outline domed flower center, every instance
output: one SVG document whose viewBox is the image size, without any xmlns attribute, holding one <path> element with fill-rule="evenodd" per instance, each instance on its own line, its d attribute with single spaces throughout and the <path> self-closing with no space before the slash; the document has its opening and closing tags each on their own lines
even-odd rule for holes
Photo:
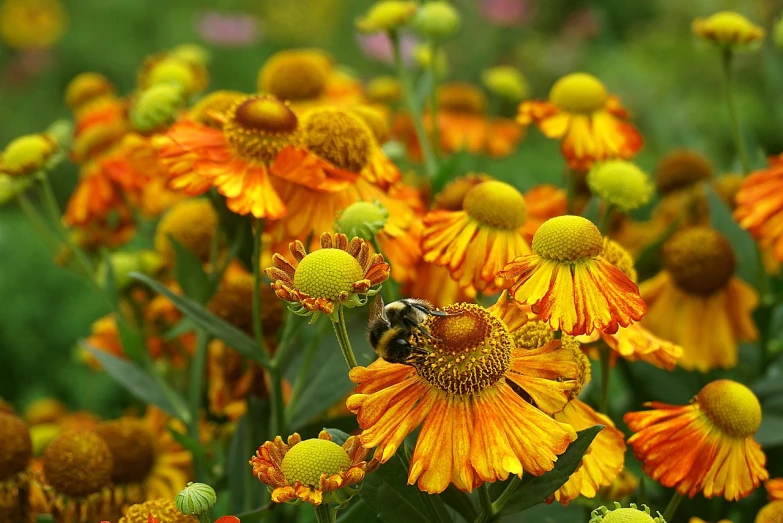
<svg viewBox="0 0 783 523">
<path fill-rule="evenodd" d="M 0 415 L 0 432 L 3 436 L 2 452 L 0 452 L 0 483 L 25 469 L 29 462 L 32 455 L 32 443 L 30 433 L 28 427 L 21 419 L 16 416 L 2 412 Z"/>
<path fill-rule="evenodd" d="M 99 491 L 110 484 L 113 466 L 111 451 L 102 438 L 95 433 L 84 431 L 71 431 L 63 434 L 51 443 L 47 448 L 44 454 L 44 473 L 47 481 L 56 492 L 74 497 L 84 497 Z"/>
<path fill-rule="evenodd" d="M 483 113 L 486 105 L 486 97 L 482 91 L 473 85 L 466 83 L 455 82 L 446 84 L 439 87 L 437 92 L 438 104 L 439 109 L 449 111 L 472 113 Z"/>
<path fill-rule="evenodd" d="M 266 61 L 259 73 L 259 91 L 267 92 L 282 100 L 297 101 L 317 99 L 325 90 L 331 66 L 327 57 L 320 53 L 308 51 L 284 51 L 275 55 Z"/>
<path fill-rule="evenodd" d="M 238 91 L 220 90 L 211 93 L 205 96 L 194 105 L 188 112 L 188 117 L 194 121 L 215 128 L 222 128 L 223 122 L 220 118 L 226 116 L 231 108 L 238 102 L 245 99 L 246 95 Z"/>
<path fill-rule="evenodd" d="M 587 183 L 592 192 L 598 195 L 608 203 L 625 211 L 633 210 L 647 203 L 651 197 L 654 189 L 653 185 L 647 175 L 637 166 L 633 163 L 621 160 L 610 160 L 594 166 L 587 175 Z"/>
<path fill-rule="evenodd" d="M 763 507 L 758 513 L 755 520 L 755 523 L 779 523 L 783 522 L 783 500 L 777 500 L 769 503 Z"/>
<path fill-rule="evenodd" d="M 619 508 L 608 513 L 601 522 L 604 523 L 655 523 L 655 520 L 647 513 L 634 508 Z"/>
<path fill-rule="evenodd" d="M 351 461 L 345 450 L 339 445 L 331 441 L 316 438 L 302 441 L 291 447 L 284 457 L 281 466 L 281 470 L 287 482 L 292 485 L 297 482 L 307 486 L 316 487 L 320 485 L 321 474 L 334 475 L 346 470 L 351 466 Z"/>
<path fill-rule="evenodd" d="M 373 140 L 372 132 L 364 122 L 357 117 L 341 109 L 315 109 L 307 114 L 303 119 L 302 125 L 305 135 L 305 141 L 307 148 L 316 154 L 332 163 L 339 168 L 358 173 L 367 165 L 372 150 Z"/>
<path fill-rule="evenodd" d="M 43 167 L 44 163 L 50 158 L 55 151 L 57 147 L 56 143 L 51 139 L 40 134 L 33 134 L 20 137 L 10 142 L 0 157 L 0 171 L 12 175 L 20 175 L 29 174 Z"/>
<path fill-rule="evenodd" d="M 740 438 L 745 438 L 753 436 L 760 426 L 762 417 L 761 407 L 757 398 L 751 390 L 742 384 L 729 380 L 723 379 L 709 383 L 696 395 L 696 402 L 700 409 L 716 427 L 731 437 Z"/>
<path fill-rule="evenodd" d="M 327 298 L 333 300 L 339 299 L 341 295 L 353 293 L 353 283 L 364 279 L 364 271 L 356 259 L 347 252 L 336 248 L 327 248 L 314 251 L 308 254 L 299 262 L 294 275 L 294 285 L 300 291 L 314 298 Z"/>
<path fill-rule="evenodd" d="M 224 133 L 228 142 L 241 157 L 269 165 L 285 146 L 297 144 L 300 139 L 297 117 L 289 107 L 282 102 L 270 96 L 260 96 L 247 98 L 237 103 L 228 111 L 227 120 L 224 126 Z"/>
<path fill-rule="evenodd" d="M 684 291 L 695 294 L 708 295 L 724 287 L 733 276 L 736 263 L 733 248 L 726 238 L 718 232 L 706 227 L 695 227 L 676 233 L 663 247 L 663 260 L 665 268 L 671 275 L 678 287 Z"/>
<path fill-rule="evenodd" d="M 634 262 L 633 258 L 628 251 L 623 248 L 620 244 L 606 237 L 604 240 L 602 256 L 607 261 L 619 269 L 630 279 L 636 283 L 638 275 L 634 266 Z"/>
<path fill-rule="evenodd" d="M 433 208 L 454 211 L 464 210 L 464 201 L 467 193 L 476 186 L 492 179 L 490 176 L 482 173 L 472 173 L 467 175 L 457 178 L 448 184 L 436 195 Z"/>
<path fill-rule="evenodd" d="M 352 113 L 363 121 L 371 131 L 377 143 L 382 144 L 386 143 L 391 138 L 391 131 L 387 119 L 386 114 L 380 110 L 368 105 L 358 105 L 351 108 Z"/>
<path fill-rule="evenodd" d="M 549 219 L 540 226 L 533 237 L 532 246 L 533 251 L 543 257 L 563 261 L 569 261 L 573 262 L 585 258 L 591 258 L 601 254 L 603 247 L 602 237 L 598 229 L 591 221 L 579 216 L 566 215 Z"/>
<path fill-rule="evenodd" d="M 709 180 L 712 176 L 712 168 L 709 162 L 702 154 L 686 149 L 676 149 L 665 155 L 658 164 L 656 170 L 656 182 L 658 191 L 663 195 L 681 189 L 689 187 L 699 182 Z"/>
<path fill-rule="evenodd" d="M 443 309 L 450 316 L 430 316 L 425 323 L 425 328 L 429 329 L 433 339 L 429 339 L 419 334 L 414 335 L 412 342 L 431 351 L 427 359 L 416 367 L 417 374 L 424 380 L 433 386 L 449 394 L 458 396 L 476 394 L 497 384 L 504 376 L 510 365 L 514 343 L 504 323 L 479 305 L 461 303 L 448 306 Z"/>
<path fill-rule="evenodd" d="M 142 421 L 130 418 L 123 418 L 107 422 L 97 428 L 96 432 L 106 443 L 111 451 L 113 464 L 112 480 L 118 484 L 140 483 L 148 477 L 155 463 L 155 443 L 152 435 Z"/>
<path fill-rule="evenodd" d="M 463 208 L 468 215 L 481 223 L 505 230 L 516 230 L 524 224 L 526 217 L 526 208 L 523 196 L 511 185 L 501 182 L 492 180 L 481 183 L 468 191 L 463 202 Z"/>
<path fill-rule="evenodd" d="M 606 103 L 608 96 L 605 86 L 594 76 L 584 73 L 573 73 L 560 78 L 552 87 L 549 94 L 550 101 L 560 108 L 568 112 L 589 113 L 601 109 Z"/>
<path fill-rule="evenodd" d="M 198 519 L 192 516 L 183 514 L 178 510 L 174 500 L 162 498 L 133 505 L 129 507 L 124 516 L 119 521 L 119 523 L 148 523 L 150 515 L 161 523 L 198 523 Z"/>
</svg>

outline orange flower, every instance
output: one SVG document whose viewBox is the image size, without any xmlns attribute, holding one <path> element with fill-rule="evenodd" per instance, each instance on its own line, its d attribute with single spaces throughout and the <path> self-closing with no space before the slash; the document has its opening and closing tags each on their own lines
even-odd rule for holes
<svg viewBox="0 0 783 523">
<path fill-rule="evenodd" d="M 770 480 L 766 482 L 765 487 L 767 491 L 768 496 L 771 501 L 779 500 L 783 500 L 783 478 L 776 478 Z"/>
<path fill-rule="evenodd" d="M 279 435 L 272 441 L 265 442 L 250 460 L 254 475 L 262 482 L 269 486 L 273 503 L 282 503 L 299 499 L 316 506 L 337 499 L 337 491 L 342 488 L 351 486 L 363 480 L 366 474 L 374 471 L 379 464 L 376 460 L 365 461 L 367 451 L 356 436 L 349 437 L 342 446 L 333 442 L 330 434 L 325 430 L 320 432 L 318 438 L 304 440 L 296 433 L 289 437 L 286 445 Z M 345 501 L 344 495 L 340 501 Z"/>
<path fill-rule="evenodd" d="M 776 157 L 770 157 L 768 168 L 755 171 L 745 179 L 736 197 L 737 208 L 734 213 L 735 220 L 757 240 L 762 249 L 772 249 L 775 257 L 778 261 L 783 261 L 783 154 Z"/>
<path fill-rule="evenodd" d="M 566 214 L 567 210 L 567 202 L 566 191 L 560 188 L 547 184 L 542 184 L 534 187 L 525 192 L 524 197 L 527 214 L 527 218 L 523 227 L 523 231 L 525 238 L 528 243 L 532 243 L 533 236 L 540 226 L 546 221 L 552 218 Z"/>
<path fill-rule="evenodd" d="M 759 444 L 752 439 L 761 422 L 761 408 L 758 400 L 750 390 L 742 384 L 728 380 L 717 380 L 706 385 L 687 406 L 676 406 L 655 402 L 644 404 L 655 410 L 627 413 L 623 419 L 635 433 L 628 441 L 637 457 L 643 464 L 643 471 L 666 487 L 675 487 L 680 494 L 692 497 L 701 491 L 705 497 L 721 496 L 730 501 L 736 501 L 746 496 L 769 476 L 764 466 L 766 458 Z"/>
<path fill-rule="evenodd" d="M 320 238 L 321 248 L 308 254 L 300 241 L 292 242 L 289 246 L 291 254 L 297 261 L 297 266 L 292 265 L 277 252 L 273 257 L 273 265 L 265 270 L 278 297 L 288 302 L 300 304 L 299 314 L 305 315 L 316 313 L 313 322 L 321 312 L 330 315 L 334 314 L 341 305 L 352 307 L 366 304 L 366 297 L 376 295 L 380 288 L 372 288 L 379 285 L 389 277 L 389 266 L 380 254 L 369 255 L 369 246 L 366 242 L 356 237 L 349 242 L 344 234 L 323 233 Z"/>
<path fill-rule="evenodd" d="M 491 293 L 497 290 L 495 282 L 496 274 L 509 262 L 515 258 L 531 252 L 520 230 L 526 219 L 524 198 L 514 187 L 500 181 L 484 181 L 466 192 L 461 211 L 435 210 L 424 216 L 425 229 L 422 238 L 423 260 L 446 267 L 462 288 L 470 288 Z"/>
<path fill-rule="evenodd" d="M 601 234 L 591 221 L 577 216 L 563 216 L 550 219 L 538 228 L 533 240 L 533 254 L 518 258 L 507 265 L 498 275 L 506 280 L 513 298 L 523 304 L 531 305 L 536 313 L 554 329 L 573 335 L 589 334 L 596 330 L 615 334 L 620 326 L 626 327 L 645 316 L 646 307 L 635 284 L 619 269 L 600 256 L 604 249 Z"/>
<path fill-rule="evenodd" d="M 479 305 L 457 304 L 444 307 L 447 316 L 431 316 L 424 322 L 432 337 L 414 334 L 416 345 L 429 349 L 430 355 L 424 362 L 412 365 L 393 364 L 380 359 L 368 366 L 351 369 L 349 376 L 357 385 L 356 393 L 348 398 L 347 407 L 356 414 L 362 432 L 359 439 L 366 448 L 376 447 L 375 456 L 383 463 L 391 458 L 408 435 L 423 423 L 411 460 L 408 481 L 428 493 L 440 493 L 451 484 L 466 492 L 487 481 L 506 480 L 510 474 L 520 475 L 524 472 L 538 476 L 553 468 L 553 462 L 577 436 L 571 426 L 554 420 L 550 415 L 564 408 L 579 371 L 571 351 L 561 349 L 558 339 L 531 350 L 519 350 L 507 326 L 501 319 Z M 519 390 L 524 391 L 538 408 L 518 395 Z"/>
<path fill-rule="evenodd" d="M 718 367 L 730 368 L 736 365 L 739 340 L 756 340 L 758 334 L 751 315 L 758 302 L 758 297 L 754 289 L 734 276 L 735 257 L 731 244 L 719 233 L 706 227 L 694 227 L 677 232 L 663 247 L 664 270 L 640 285 L 640 292 L 650 310 L 642 323 L 653 333 L 682 347 L 683 355 L 680 364 L 687 369 L 695 369 L 703 372 Z M 674 316 L 679 321 L 671 321 Z"/>
<path fill-rule="evenodd" d="M 412 271 L 416 278 L 407 281 L 403 287 L 402 295 L 411 296 L 428 301 L 439 307 L 459 302 L 475 302 L 475 289 L 469 288 L 461 288 L 451 275 L 447 268 L 420 260 Z"/>
<path fill-rule="evenodd" d="M 561 139 L 561 151 L 571 169 L 586 171 L 594 162 L 616 158 L 628 159 L 636 155 L 643 145 L 643 139 L 635 127 L 625 121 L 629 116 L 617 98 L 608 94 L 604 85 L 594 76 L 584 73 L 573 73 L 560 78 L 551 88 L 548 101 L 525 101 L 520 105 L 517 120 L 522 126 L 536 123 L 543 134 L 549 138 Z"/>
</svg>

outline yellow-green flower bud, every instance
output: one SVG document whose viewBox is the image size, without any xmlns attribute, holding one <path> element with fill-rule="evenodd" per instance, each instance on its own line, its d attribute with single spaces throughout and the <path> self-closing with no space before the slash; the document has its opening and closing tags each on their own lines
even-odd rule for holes
<svg viewBox="0 0 783 523">
<path fill-rule="evenodd" d="M 177 508 L 182 514 L 198 516 L 204 514 L 215 505 L 217 498 L 216 494 L 213 488 L 206 484 L 189 482 L 187 486 L 176 495 L 175 501 Z"/>
<path fill-rule="evenodd" d="M 658 512 L 658 516 L 654 518 L 650 515 L 650 508 L 643 504 L 641 509 L 638 509 L 636 504 L 631 503 L 629 508 L 622 508 L 619 502 L 615 502 L 615 510 L 610 510 L 603 506 L 593 510 L 589 523 L 666 523 L 663 517 Z"/>
<path fill-rule="evenodd" d="M 438 77 L 443 77 L 447 75 L 448 67 L 447 57 L 445 51 L 439 48 L 434 56 L 433 55 L 431 46 L 424 44 L 415 47 L 413 51 L 413 57 L 417 65 L 423 69 L 428 69 L 432 68 Z"/>
<path fill-rule="evenodd" d="M 525 98 L 529 93 L 529 86 L 523 74 L 517 69 L 511 66 L 498 66 L 485 70 L 482 74 L 482 82 L 487 89 L 494 94 L 504 99 L 514 102 L 518 102 Z"/>
<path fill-rule="evenodd" d="M 361 32 L 370 33 L 385 31 L 390 31 L 398 29 L 409 22 L 417 12 L 417 2 L 400 0 L 385 0 L 380 2 L 375 3 L 363 17 L 357 19 L 356 26 Z"/>
<path fill-rule="evenodd" d="M 337 232 L 343 233 L 348 237 L 359 237 L 369 241 L 383 229 L 389 216 L 388 211 L 378 202 L 363 202 L 359 201 L 346 208 L 337 219 L 336 228 Z"/>
<path fill-rule="evenodd" d="M 458 11 L 449 3 L 445 1 L 440 0 L 429 2 L 421 6 L 415 16 L 412 23 L 415 29 L 424 36 L 436 39 L 444 39 L 452 36 L 459 30 L 461 23 L 461 17 Z"/>
<path fill-rule="evenodd" d="M 25 191 L 33 182 L 33 178 L 29 177 L 14 177 L 0 173 L 0 205 L 5 204 L 6 203 Z"/>
<path fill-rule="evenodd" d="M 44 168 L 57 150 L 57 142 L 46 134 L 31 134 L 14 139 L 0 155 L 0 173 L 12 176 L 25 176 L 33 174 Z"/>
<path fill-rule="evenodd" d="M 627 212 L 642 206 L 649 201 L 654 191 L 654 187 L 648 176 L 637 166 L 630 162 L 622 160 L 610 160 L 596 165 L 588 172 L 587 181 L 590 190 L 611 205 Z"/>
<path fill-rule="evenodd" d="M 194 43 L 186 43 L 175 47 L 170 51 L 170 55 L 181 59 L 187 62 L 203 66 L 207 66 L 211 58 L 210 52 L 204 47 Z"/>
<path fill-rule="evenodd" d="M 170 124 L 176 119 L 178 110 L 184 106 L 184 98 L 183 91 L 180 85 L 172 83 L 162 83 L 153 85 L 141 93 L 131 108 L 129 118 L 135 129 L 141 132 L 150 132 Z"/>
<path fill-rule="evenodd" d="M 156 251 L 121 251 L 110 254 L 109 261 L 114 279 L 114 285 L 119 290 L 123 290 L 133 282 L 130 273 L 135 272 L 151 275 L 155 273 L 163 266 L 162 257 Z M 108 274 L 108 268 L 105 261 L 102 261 L 97 270 L 95 278 L 98 284 L 102 286 L 105 285 Z"/>
</svg>

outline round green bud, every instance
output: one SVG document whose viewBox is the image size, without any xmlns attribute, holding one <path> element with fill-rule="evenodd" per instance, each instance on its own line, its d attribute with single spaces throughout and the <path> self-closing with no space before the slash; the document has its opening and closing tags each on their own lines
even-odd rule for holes
<svg viewBox="0 0 783 523">
<path fill-rule="evenodd" d="M 177 508 L 182 514 L 198 516 L 205 513 L 214 506 L 217 500 L 216 494 L 213 488 L 206 484 L 189 482 L 187 486 L 176 495 L 175 501 Z"/>
<path fill-rule="evenodd" d="M 485 70 L 482 74 L 482 81 L 484 85 L 489 91 L 498 96 L 513 102 L 518 102 L 525 98 L 529 93 L 529 86 L 525 77 L 519 70 L 511 66 L 498 66 Z"/>
<path fill-rule="evenodd" d="M 371 33 L 396 30 L 408 23 L 415 14 L 418 8 L 416 2 L 403 0 L 385 0 L 373 4 L 365 15 L 356 21 L 356 26 L 359 31 L 366 33 Z"/>
<path fill-rule="evenodd" d="M 452 36 L 459 30 L 461 23 L 461 17 L 458 11 L 447 1 L 438 1 L 428 2 L 420 7 L 412 22 L 415 29 L 424 36 L 436 39 L 444 39 Z"/>
<path fill-rule="evenodd" d="M 654 187 L 648 176 L 637 166 L 630 162 L 622 160 L 612 160 L 594 165 L 587 175 L 587 182 L 592 193 L 597 195 L 609 204 L 627 212 L 645 205 L 650 199 L 654 191 Z"/>
<path fill-rule="evenodd" d="M 180 85 L 172 83 L 162 83 L 152 85 L 140 94 L 130 110 L 130 120 L 136 130 L 143 132 L 149 132 L 172 123 L 176 118 L 178 110 L 184 106 L 184 94 Z"/>
<path fill-rule="evenodd" d="M 346 208 L 338 218 L 336 225 L 336 230 L 350 238 L 355 237 L 359 237 L 366 240 L 370 240 L 382 230 L 388 220 L 389 214 L 387 210 L 378 202 L 363 202 L 359 201 Z"/>
</svg>

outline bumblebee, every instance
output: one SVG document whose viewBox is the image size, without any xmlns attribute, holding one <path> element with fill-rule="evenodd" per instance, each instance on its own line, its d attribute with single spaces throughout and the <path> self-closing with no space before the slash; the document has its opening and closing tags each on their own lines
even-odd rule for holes
<svg viewBox="0 0 783 523">
<path fill-rule="evenodd" d="M 367 332 L 368 341 L 378 355 L 390 363 L 406 364 L 410 365 L 423 362 L 430 352 L 424 348 L 415 346 L 410 343 L 411 337 L 416 330 L 428 338 L 433 338 L 422 324 L 428 316 L 448 316 L 445 312 L 435 310 L 433 305 L 425 300 L 413 299 L 403 299 L 385 305 L 379 294 L 370 305 L 370 316 Z"/>
</svg>

